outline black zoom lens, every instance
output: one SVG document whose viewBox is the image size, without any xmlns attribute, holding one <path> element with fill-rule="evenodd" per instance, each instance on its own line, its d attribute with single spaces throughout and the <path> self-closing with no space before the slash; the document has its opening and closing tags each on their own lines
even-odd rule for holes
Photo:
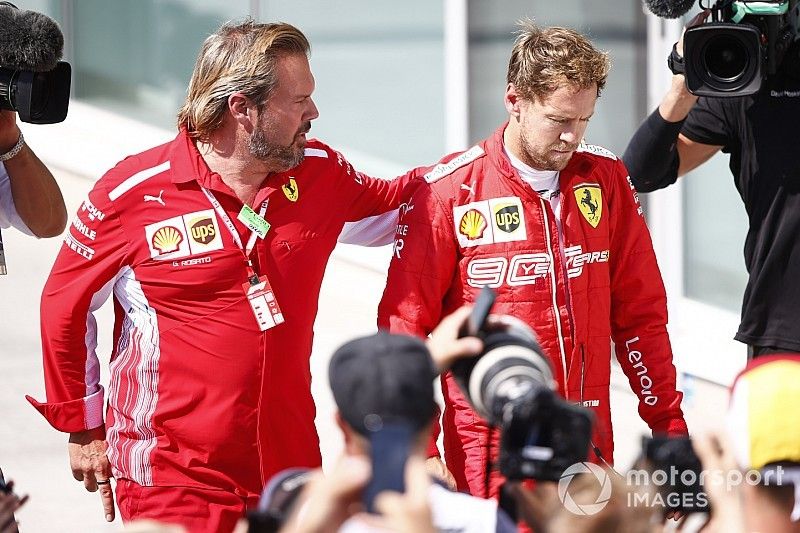
<svg viewBox="0 0 800 533">
<path fill-rule="evenodd" d="M 702 53 L 702 60 L 708 75 L 722 82 L 732 82 L 742 77 L 747 69 L 749 61 L 747 50 L 739 39 L 731 35 L 724 34 L 710 39 Z"/>
<path fill-rule="evenodd" d="M 71 81 L 71 66 L 65 62 L 59 62 L 53 70 L 44 72 L 37 72 L 11 69 L 0 67 L 0 109 L 12 110 L 17 112 L 21 121 L 36 124 L 50 124 L 60 122 L 66 118 L 68 110 Z"/>
<path fill-rule="evenodd" d="M 684 35 L 684 45 L 686 72 L 686 84 L 689 91 L 698 96 L 725 97 L 744 96 L 758 91 L 765 76 L 766 69 L 760 31 L 752 25 L 721 22 L 711 22 L 688 28 Z"/>
</svg>

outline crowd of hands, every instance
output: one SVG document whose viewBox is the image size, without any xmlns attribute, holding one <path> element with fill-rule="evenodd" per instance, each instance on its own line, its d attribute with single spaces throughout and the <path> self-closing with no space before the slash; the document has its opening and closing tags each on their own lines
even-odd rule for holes
<svg viewBox="0 0 800 533">
<path fill-rule="evenodd" d="M 428 495 L 433 480 L 425 468 L 425 463 L 417 458 L 410 458 L 406 467 L 406 492 L 402 494 L 389 492 L 381 493 L 375 503 L 380 514 L 366 514 L 361 501 L 362 491 L 370 479 L 371 465 L 367 456 L 347 456 L 342 458 L 325 474 L 317 471 L 308 482 L 290 517 L 280 532 L 287 533 L 335 533 L 345 521 L 355 516 L 365 523 L 386 531 L 430 533 L 435 531 Z M 682 515 L 678 513 L 664 514 L 662 507 L 628 507 L 625 492 L 617 489 L 605 509 L 594 516 L 578 516 L 565 509 L 558 494 L 557 482 L 508 482 L 509 493 L 513 496 L 520 519 L 537 533 L 594 531 L 601 532 L 656 533 L 701 531 L 705 533 L 736 533 L 746 531 L 740 492 L 726 488 L 724 480 L 704 485 L 712 510 L 710 515 Z M 720 434 L 709 434 L 695 439 L 695 449 L 702 461 L 704 469 L 735 469 L 736 465 L 726 441 Z M 595 499 L 601 488 L 593 477 L 586 482 L 587 491 L 573 497 Z M 236 533 L 247 533 L 247 527 L 244 521 Z M 618 474 L 610 472 L 622 484 L 625 480 Z"/>
<path fill-rule="evenodd" d="M 294 506 L 293 511 L 281 531 L 288 533 L 321 533 L 336 532 L 345 521 L 353 517 L 371 526 L 389 531 L 423 533 L 435 531 L 428 496 L 434 477 L 441 476 L 443 484 L 452 485 L 452 478 L 431 470 L 424 460 L 410 456 L 406 466 L 406 490 L 404 494 L 386 492 L 379 495 L 375 503 L 378 514 L 366 514 L 362 501 L 362 493 L 371 477 L 371 464 L 368 456 L 342 456 L 324 475 L 321 469 L 313 473 Z M 557 482 L 507 482 L 507 490 L 515 502 L 519 518 L 538 533 L 569 531 L 611 531 L 640 532 L 692 531 L 736 533 L 745 531 L 744 509 L 738 487 L 726 487 L 724 479 L 709 479 L 703 488 L 711 505 L 712 513 L 699 519 L 674 512 L 665 514 L 663 507 L 633 508 L 627 505 L 626 491 L 617 489 L 603 511 L 593 516 L 575 516 L 564 508 L 559 497 Z M 483 343 L 476 337 L 459 337 L 459 331 L 469 315 L 471 308 L 465 306 L 444 319 L 426 342 L 439 372 L 444 371 L 458 358 L 481 353 Z M 705 471 L 727 472 L 737 468 L 729 443 L 722 432 L 693 436 L 693 445 Z M 14 514 L 29 498 L 15 494 L 11 480 L 0 494 L 0 533 L 14 533 L 18 531 Z M 594 502 L 601 488 L 593 477 L 585 485 L 587 490 L 573 498 Z M 608 474 L 618 487 L 624 486 L 624 476 L 610 469 Z M 248 531 L 247 521 L 243 519 L 235 532 L 244 533 Z M 88 483 L 87 488 L 97 490 L 111 487 Z M 177 529 L 151 529 L 146 531 L 181 531 Z M 493 316 L 489 320 L 503 320 Z"/>
<path fill-rule="evenodd" d="M 406 467 L 406 490 L 404 494 L 385 492 L 376 497 L 375 506 L 379 514 L 366 514 L 362 502 L 362 492 L 371 477 L 371 464 L 367 456 L 342 456 L 328 472 L 316 471 L 311 477 L 294 507 L 293 512 L 281 531 L 287 533 L 335 533 L 346 520 L 354 517 L 376 528 L 405 533 L 435 533 L 428 495 L 433 480 L 426 468 L 425 462 L 415 457 L 409 458 Z M 738 487 L 726 487 L 724 479 L 719 479 L 716 484 L 712 476 L 704 486 L 712 510 L 710 516 L 698 517 L 677 515 L 665 516 L 662 508 L 629 508 L 625 499 L 625 494 L 616 489 L 605 510 L 593 516 L 575 516 L 564 508 L 558 495 L 557 482 L 538 482 L 532 485 L 519 482 L 508 482 L 508 488 L 515 501 L 520 519 L 538 533 L 592 531 L 616 531 L 657 533 L 673 531 L 713 533 L 736 533 L 745 531 L 744 507 Z M 737 468 L 728 442 L 722 434 L 711 433 L 693 437 L 695 450 L 705 470 L 729 471 Z M 28 501 L 28 496 L 19 496 L 13 492 L 13 481 L 9 481 L 5 491 L 0 491 L 0 533 L 18 533 L 14 513 Z M 131 524 L 126 530 L 136 530 L 143 526 L 149 531 L 180 531 L 180 528 L 150 524 Z M 593 500 L 599 491 L 599 486 L 590 489 L 582 496 Z M 236 533 L 248 532 L 248 522 L 242 519 Z M 597 484 L 595 479 L 587 485 Z M 620 476 L 610 471 L 611 476 Z"/>
<path fill-rule="evenodd" d="M 434 479 L 430 465 L 415 457 L 409 458 L 406 467 L 406 492 L 402 494 L 390 492 L 381 493 L 376 501 L 377 514 L 367 514 L 362 503 L 362 493 L 371 477 L 371 464 L 368 456 L 342 456 L 324 475 L 321 469 L 312 475 L 281 531 L 287 533 L 334 533 L 347 520 L 353 517 L 376 528 L 389 531 L 426 533 L 435 531 L 428 495 Z M 576 516 L 565 509 L 558 495 L 558 482 L 508 482 L 506 486 L 515 503 L 519 519 L 538 533 L 592 531 L 614 531 L 659 533 L 670 531 L 702 531 L 706 533 L 736 533 L 745 531 L 745 521 L 741 493 L 726 486 L 724 478 L 712 479 L 704 485 L 712 510 L 710 515 L 684 515 L 679 512 L 664 513 L 664 507 L 630 508 L 627 503 L 623 474 L 608 470 L 617 487 L 607 507 L 595 516 Z M 428 339 L 428 347 L 439 370 L 444 372 L 457 358 L 481 353 L 482 341 L 473 337 L 458 338 L 458 332 L 469 315 L 470 308 L 464 307 L 445 318 Z M 737 469 L 731 446 L 722 432 L 693 436 L 693 444 L 704 470 L 725 472 Z M 587 473 L 586 492 L 579 496 L 595 502 L 601 488 L 593 476 Z M 443 474 L 438 481 L 452 486 L 452 477 Z M 247 524 L 243 521 L 236 533 L 247 533 Z M 491 320 L 503 320 L 500 316 Z"/>
</svg>

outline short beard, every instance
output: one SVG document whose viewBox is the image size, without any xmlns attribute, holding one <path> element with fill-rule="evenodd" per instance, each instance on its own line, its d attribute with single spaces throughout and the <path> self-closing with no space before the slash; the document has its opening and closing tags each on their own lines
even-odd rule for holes
<svg viewBox="0 0 800 533">
<path fill-rule="evenodd" d="M 571 159 L 571 157 L 564 161 L 556 161 L 544 155 L 539 157 L 527 148 L 531 145 L 528 141 L 528 139 L 524 132 L 521 135 L 521 149 L 527 160 L 524 162 L 536 170 L 549 171 L 560 171 L 564 169 Z M 564 149 L 573 148 L 561 145 L 560 145 L 554 149 Z"/>
<path fill-rule="evenodd" d="M 286 171 L 299 165 L 304 160 L 304 149 L 298 146 L 293 145 L 287 146 L 282 146 L 269 142 L 262 128 L 256 128 L 252 133 L 248 141 L 248 147 L 250 154 L 258 160 L 271 163 L 278 167 L 279 171 Z"/>
</svg>

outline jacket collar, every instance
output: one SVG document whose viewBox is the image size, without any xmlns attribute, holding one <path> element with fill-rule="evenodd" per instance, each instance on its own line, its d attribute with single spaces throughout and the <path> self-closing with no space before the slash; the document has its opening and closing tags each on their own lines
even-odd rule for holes
<svg viewBox="0 0 800 533">
<path fill-rule="evenodd" d="M 529 187 L 519 176 L 513 167 L 505 152 L 504 146 L 503 135 L 508 124 L 507 120 L 488 138 L 484 142 L 485 151 L 489 159 L 501 175 L 518 183 L 529 189 Z M 583 158 L 579 152 L 574 152 L 566 167 L 560 171 L 559 178 L 559 183 L 563 184 L 568 179 L 576 173 L 579 169 L 584 167 Z"/>
<path fill-rule="evenodd" d="M 196 182 L 200 187 L 234 196 L 235 194 L 222 179 L 219 174 L 211 170 L 197 148 L 194 141 L 189 135 L 185 128 L 181 128 L 171 147 L 170 158 L 172 170 L 172 182 L 176 184 L 184 184 L 192 182 Z"/>
</svg>

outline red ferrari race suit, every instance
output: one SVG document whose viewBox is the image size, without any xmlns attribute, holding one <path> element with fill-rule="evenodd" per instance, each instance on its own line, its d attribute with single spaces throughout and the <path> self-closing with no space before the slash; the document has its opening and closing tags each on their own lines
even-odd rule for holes
<svg viewBox="0 0 800 533">
<path fill-rule="evenodd" d="M 447 156 L 436 167 L 413 170 L 415 177 L 404 193 L 407 199 L 400 216 L 386 289 L 379 307 L 379 326 L 424 337 L 446 316 L 465 303 L 473 302 L 482 287 L 493 287 L 498 296 L 492 312 L 516 316 L 531 326 L 551 364 L 560 394 L 593 410 L 597 418 L 592 442 L 610 464 L 613 460 L 613 442 L 609 403 L 611 340 L 619 361 L 639 401 L 639 413 L 655 433 L 686 433 L 666 326 L 667 317 L 665 292 L 641 209 L 622 162 L 604 148 L 585 145 L 575 153 L 558 178 L 561 209 L 560 221 L 556 220 L 550 203 L 538 195 L 514 170 L 503 149 L 503 126 L 491 137 L 463 153 Z M 490 429 L 468 404 L 449 372 L 442 380 L 445 407 L 443 415 L 445 460 L 461 489 L 487 498 L 486 467 Z M 502 478 L 494 471 L 488 492 L 493 496 Z M 498 432 L 492 429 L 492 451 L 498 451 Z"/>
<path fill-rule="evenodd" d="M 244 205 L 218 175 L 210 170 L 184 131 L 172 141 L 121 161 L 97 182 L 69 229 L 42 295 L 41 316 L 47 403 L 30 402 L 61 432 L 79 432 L 104 425 L 104 391 L 99 382 L 100 359 L 96 351 L 97 327 L 92 313 L 113 293 L 115 319 L 105 424 L 114 477 L 130 480 L 142 486 L 178 486 L 229 491 L 245 498 L 257 498 L 268 479 L 275 473 L 289 467 L 321 465 L 309 364 L 319 291 L 326 265 L 344 223 L 397 208 L 405 182 L 373 179 L 355 171 L 340 154 L 314 139 L 308 142 L 303 163 L 288 171 L 267 176 L 252 205 L 271 226 L 263 238 L 254 238 L 252 253 L 245 257 L 252 231 L 236 217 Z M 281 314 L 257 317 L 246 295 L 253 274 L 268 279 Z M 278 324 L 262 331 L 258 320 Z M 267 293 L 260 302 L 273 302 Z"/>
</svg>

